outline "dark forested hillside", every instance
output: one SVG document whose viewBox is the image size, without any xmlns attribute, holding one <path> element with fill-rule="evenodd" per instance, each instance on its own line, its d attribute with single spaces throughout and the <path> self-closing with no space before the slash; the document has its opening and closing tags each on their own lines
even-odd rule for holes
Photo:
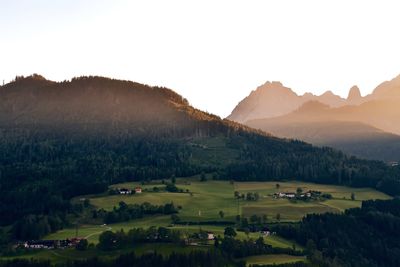
<svg viewBox="0 0 400 267">
<path fill-rule="evenodd" d="M 346 211 L 345 214 L 335 214 L 307 215 L 298 226 L 279 226 L 275 229 L 283 236 L 294 239 L 306 246 L 310 255 L 314 262 L 318 262 L 323 266 L 400 266 L 400 236 L 398 233 L 400 229 L 400 199 L 384 201 L 380 200 L 363 202 L 362 207 Z"/>
<path fill-rule="evenodd" d="M 286 138 L 291 138 L 300 140 L 320 146 L 328 146 L 336 148 L 355 156 L 368 159 L 378 160 L 382 160 L 386 162 L 400 161 L 400 136 L 395 134 L 387 133 L 374 127 L 358 122 L 334 121 L 305 121 L 297 117 L 289 118 L 291 114 L 271 119 L 259 119 L 246 122 L 247 125 L 256 129 L 260 129 L 279 137 Z"/>
<path fill-rule="evenodd" d="M 371 186 L 392 195 L 400 195 L 399 170 L 376 161 L 359 160 L 328 148 L 316 148 L 305 143 L 271 137 L 246 127 L 194 109 L 179 95 L 168 89 L 148 86 L 126 81 L 121 81 L 98 77 L 83 77 L 60 83 L 48 81 L 37 75 L 21 78 L 0 88 L 0 221 L 4 226 L 23 219 L 35 227 L 44 224 L 44 232 L 56 229 L 65 221 L 65 214 L 74 210 L 68 199 L 77 195 L 103 192 L 109 184 L 123 181 L 152 179 L 194 175 L 201 172 L 214 173 L 215 179 L 260 180 L 295 179 L 325 183 L 344 184 L 352 186 Z"/>
</svg>

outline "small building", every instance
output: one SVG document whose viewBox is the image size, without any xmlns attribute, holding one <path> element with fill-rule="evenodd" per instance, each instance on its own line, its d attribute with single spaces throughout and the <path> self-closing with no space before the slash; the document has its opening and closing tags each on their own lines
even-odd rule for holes
<svg viewBox="0 0 400 267">
<path fill-rule="evenodd" d="M 270 229 L 267 227 L 263 227 L 260 232 L 260 234 L 262 234 L 264 236 L 268 236 L 272 233 L 270 233 Z"/>
<path fill-rule="evenodd" d="M 119 190 L 118 188 L 119 194 L 127 195 L 125 194 L 132 194 L 132 191 L 126 188 L 120 188 Z"/>
<path fill-rule="evenodd" d="M 281 192 L 279 192 L 278 195 L 280 198 L 286 197 L 286 194 Z"/>
<path fill-rule="evenodd" d="M 207 239 L 210 240 L 214 240 L 215 238 L 214 233 L 210 232 L 207 232 Z"/>
<path fill-rule="evenodd" d="M 28 249 L 54 249 L 61 248 L 61 249 L 69 247 L 74 247 L 84 238 L 78 237 L 62 240 L 32 240 L 21 243 L 17 243 L 16 242 L 15 247 L 24 247 Z"/>
<path fill-rule="evenodd" d="M 135 193 L 142 193 L 142 188 L 140 187 L 135 187 L 134 191 L 135 189 Z"/>
<path fill-rule="evenodd" d="M 296 193 L 290 192 L 278 192 L 280 193 L 275 193 L 274 196 L 274 198 L 286 198 L 291 199 L 296 197 Z"/>
<path fill-rule="evenodd" d="M 27 241 L 24 245 L 25 248 L 34 249 L 53 249 L 57 247 L 59 247 L 60 243 L 59 240 L 30 240 L 32 241 Z"/>
<path fill-rule="evenodd" d="M 286 193 L 286 197 L 289 198 L 295 198 L 296 196 L 296 194 L 294 193 Z"/>
</svg>

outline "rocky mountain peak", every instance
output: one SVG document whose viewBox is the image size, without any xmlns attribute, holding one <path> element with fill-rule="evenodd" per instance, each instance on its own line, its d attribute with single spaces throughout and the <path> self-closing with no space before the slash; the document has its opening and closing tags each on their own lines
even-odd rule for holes
<svg viewBox="0 0 400 267">
<path fill-rule="evenodd" d="M 350 104 L 359 104 L 361 102 L 362 98 L 360 91 L 360 89 L 356 86 L 354 86 L 350 88 L 349 93 L 347 98 L 347 102 Z"/>
</svg>

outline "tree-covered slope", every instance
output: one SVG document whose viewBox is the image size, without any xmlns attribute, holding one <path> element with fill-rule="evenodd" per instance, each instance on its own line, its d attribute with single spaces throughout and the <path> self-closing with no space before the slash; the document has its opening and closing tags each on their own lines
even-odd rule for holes
<svg viewBox="0 0 400 267">
<path fill-rule="evenodd" d="M 399 266 L 400 262 L 399 258 L 400 254 L 400 241 L 398 233 L 400 229 L 400 199 L 381 201 L 383 200 L 370 201 L 364 201 L 361 208 L 350 209 L 343 214 L 315 214 L 306 216 L 298 226 L 278 226 L 275 230 L 285 237 L 293 239 L 307 247 L 308 252 L 312 261 L 320 266 L 383 266 L 387 267 L 392 266 Z"/>
<path fill-rule="evenodd" d="M 295 112 L 287 115 L 275 118 L 254 120 L 246 122 L 248 126 L 265 131 L 279 137 L 296 139 L 320 146 L 329 146 L 343 151 L 348 154 L 367 159 L 380 160 L 387 162 L 400 161 L 400 136 L 385 132 L 372 126 L 356 121 L 320 120 L 318 119 L 312 120 L 312 117 L 307 118 L 299 118 Z"/>
</svg>

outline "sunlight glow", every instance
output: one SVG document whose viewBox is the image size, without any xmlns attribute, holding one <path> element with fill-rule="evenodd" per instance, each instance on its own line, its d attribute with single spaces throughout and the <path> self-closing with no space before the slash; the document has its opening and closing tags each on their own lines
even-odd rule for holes
<svg viewBox="0 0 400 267">
<path fill-rule="evenodd" d="M 398 1 L 342 1 L 294 0 L 260 1 L 151 1 L 51 1 L 5 0 L 0 2 L 0 80 L 10 81 L 17 75 L 26 75 L 38 73 L 50 79 L 59 81 L 82 75 L 98 75 L 131 80 L 152 85 L 166 86 L 183 95 L 196 107 L 226 117 L 236 104 L 258 86 L 269 80 L 278 80 L 298 93 L 309 91 L 319 95 L 328 89 L 345 97 L 350 87 L 355 84 L 359 86 L 363 95 L 370 93 L 378 84 L 400 74 L 400 40 L 398 33 L 400 22 L 400 5 Z"/>
</svg>

